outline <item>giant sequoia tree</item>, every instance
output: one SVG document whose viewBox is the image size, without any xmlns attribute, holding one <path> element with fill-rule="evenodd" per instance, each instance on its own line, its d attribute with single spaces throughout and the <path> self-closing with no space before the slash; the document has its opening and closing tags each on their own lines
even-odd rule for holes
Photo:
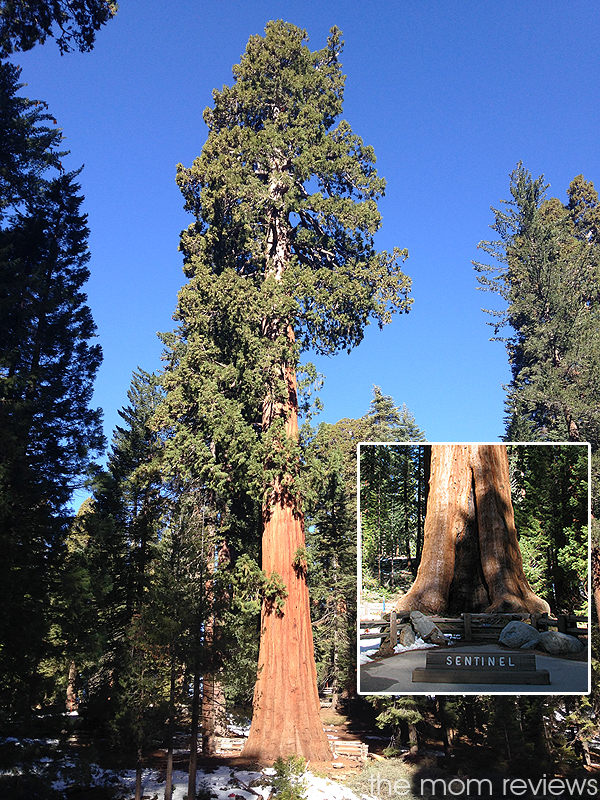
<svg viewBox="0 0 600 800">
<path fill-rule="evenodd" d="M 196 220 L 180 239 L 189 282 L 179 295 L 179 332 L 167 341 L 171 350 L 165 385 L 168 395 L 163 419 L 174 431 L 166 452 L 177 458 L 180 470 L 201 479 L 228 503 L 228 498 L 251 492 L 262 503 L 262 566 L 269 580 L 262 611 L 259 665 L 252 726 L 244 754 L 265 760 L 296 753 L 315 760 L 331 756 L 320 721 L 307 586 L 303 518 L 299 487 L 298 402 L 296 375 L 300 352 L 308 347 L 327 354 L 359 344 L 370 318 L 384 325 L 393 311 L 409 309 L 409 281 L 399 268 L 405 252 L 376 252 L 372 239 L 381 222 L 375 202 L 385 188 L 374 167 L 374 155 L 344 120 L 333 126 L 342 109 L 344 78 L 338 58 L 341 48 L 340 32 L 333 28 L 326 47 L 313 53 L 306 44 L 306 32 L 279 20 L 268 24 L 264 36 L 252 36 L 239 64 L 234 67 L 234 85 L 213 92 L 214 106 L 204 113 L 209 132 L 203 151 L 190 168 L 178 167 L 178 183 Z"/>
<path fill-rule="evenodd" d="M 525 576 L 514 521 L 514 515 L 511 497 L 508 459 L 505 445 L 458 444 L 454 445 L 432 445 L 431 473 L 426 515 L 422 558 L 415 582 L 407 594 L 398 599 L 397 609 L 404 611 L 417 609 L 429 613 L 452 612 L 519 612 L 544 613 L 550 611 L 547 602 L 534 594 Z"/>
</svg>

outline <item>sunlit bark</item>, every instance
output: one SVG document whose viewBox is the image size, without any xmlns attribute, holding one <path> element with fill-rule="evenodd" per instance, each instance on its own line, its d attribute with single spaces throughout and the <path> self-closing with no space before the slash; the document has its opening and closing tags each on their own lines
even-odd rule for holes
<svg viewBox="0 0 600 800">
<path fill-rule="evenodd" d="M 544 613 L 549 611 L 549 605 L 534 593 L 525 577 L 515 524 L 510 489 L 508 460 L 505 445 L 432 445 L 430 484 L 425 525 L 423 554 L 415 582 L 407 594 L 399 599 L 397 606 L 400 611 L 417 610 L 431 613 L 454 612 L 517 612 Z"/>
<path fill-rule="evenodd" d="M 269 578 L 275 573 L 281 577 L 287 593 L 282 613 L 271 602 L 263 601 L 258 672 L 254 695 L 254 712 L 249 737 L 243 752 L 244 756 L 264 761 L 270 761 L 293 754 L 315 761 L 331 759 L 331 751 L 321 722 L 306 570 L 298 556 L 305 548 L 304 520 L 293 486 L 287 486 L 290 475 L 280 475 L 275 478 L 263 508 L 262 567 Z M 285 386 L 285 399 L 279 400 L 273 392 L 266 396 L 263 405 L 262 431 L 266 435 L 276 423 L 284 421 L 285 439 L 273 446 L 282 448 L 298 439 L 298 407 L 296 373 L 292 365 L 283 363 L 279 375 Z M 268 238 L 267 262 L 270 276 L 280 282 L 290 259 L 289 229 L 285 221 L 274 211 Z M 284 333 L 290 346 L 295 342 L 292 326 L 275 316 L 263 322 L 263 335 L 273 341 Z M 271 196 L 276 197 L 285 190 L 285 181 L 280 179 L 279 165 L 275 164 L 274 176 L 271 182 Z"/>
</svg>

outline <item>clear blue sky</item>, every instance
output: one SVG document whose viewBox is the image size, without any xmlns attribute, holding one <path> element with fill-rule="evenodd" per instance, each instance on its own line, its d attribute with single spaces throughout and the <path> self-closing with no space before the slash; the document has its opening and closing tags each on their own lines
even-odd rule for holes
<svg viewBox="0 0 600 800">
<path fill-rule="evenodd" d="M 104 409 L 106 436 L 110 439 L 134 369 L 159 370 L 161 346 L 155 332 L 171 329 L 177 291 L 184 282 L 178 250 L 179 231 L 189 224 L 175 180 L 175 164 L 190 165 L 206 139 L 202 110 L 211 103 L 211 89 L 232 81 L 231 66 L 238 61 L 250 35 L 263 32 L 267 20 L 282 18 L 306 29 L 313 49 L 322 47 L 332 24 L 342 28 L 346 45 L 341 59 L 347 76 L 344 116 L 377 154 L 379 172 L 388 180 L 378 246 L 409 248 L 406 271 L 413 279 L 414 308 L 380 332 L 374 325 L 354 353 L 316 361 L 325 378 L 323 420 L 362 416 L 368 409 L 373 384 L 408 406 L 430 441 L 494 441 L 503 433 L 503 384 L 511 378 L 503 345 L 487 341 L 492 333 L 480 308 L 490 304 L 493 296 L 479 292 L 471 260 L 478 258 L 477 243 L 491 236 L 492 206 L 508 195 L 509 175 L 520 159 L 535 176 L 545 173 L 551 194 L 565 200 L 568 182 L 580 172 L 600 186 L 599 112 L 600 8 L 596 0 L 459 0 L 353 0 L 337 1 L 202 0 L 121 0 L 118 16 L 100 31 L 93 52 L 60 56 L 53 41 L 17 57 L 28 97 L 46 101 L 64 133 L 70 169 L 86 164 L 80 177 L 91 230 L 91 277 L 87 290 L 104 355 L 93 400 Z"/>
</svg>

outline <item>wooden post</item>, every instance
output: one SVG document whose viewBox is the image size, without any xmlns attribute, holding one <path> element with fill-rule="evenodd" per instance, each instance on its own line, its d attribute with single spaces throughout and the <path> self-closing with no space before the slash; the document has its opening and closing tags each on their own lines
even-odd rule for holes
<svg viewBox="0 0 600 800">
<path fill-rule="evenodd" d="M 462 613 L 464 629 L 464 639 L 467 643 L 472 641 L 471 620 L 471 613 Z"/>
<path fill-rule="evenodd" d="M 393 649 L 397 644 L 398 639 L 397 618 L 396 610 L 392 610 L 390 617 L 390 644 Z"/>
<path fill-rule="evenodd" d="M 567 630 L 567 617 L 564 615 L 558 615 L 558 631 L 562 633 L 566 634 Z"/>
</svg>

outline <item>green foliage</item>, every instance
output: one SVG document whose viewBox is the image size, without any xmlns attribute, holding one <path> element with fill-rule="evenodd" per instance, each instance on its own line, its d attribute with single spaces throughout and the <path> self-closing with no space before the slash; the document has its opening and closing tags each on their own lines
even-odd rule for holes
<svg viewBox="0 0 600 800">
<path fill-rule="evenodd" d="M 218 797 L 210 787 L 209 782 L 203 779 L 198 786 L 196 795 L 195 800 L 213 800 Z"/>
<path fill-rule="evenodd" d="M 67 152 L 59 150 L 63 137 L 45 103 L 20 96 L 18 92 L 25 84 L 19 83 L 21 70 L 16 64 L 0 62 L 0 128 L 5 145 L 0 148 L 0 223 L 6 214 L 17 209 L 21 203 L 34 198 L 45 182 L 43 175 L 50 168 L 60 169 L 62 156 Z M 53 123 L 51 128 L 48 123 Z"/>
<path fill-rule="evenodd" d="M 71 51 L 74 45 L 81 52 L 91 50 L 94 44 L 96 31 L 117 13 L 118 4 L 110 0 L 26 0 L 0 0 L 0 57 L 5 57 L 14 52 L 31 50 L 36 44 L 43 44 L 48 37 L 56 38 L 61 54 Z"/>
<path fill-rule="evenodd" d="M 404 555 L 412 565 L 412 558 L 418 563 L 422 546 L 422 530 L 425 502 L 424 451 L 417 446 L 385 446 L 365 445 L 360 447 L 361 552 L 364 573 L 375 575 L 382 586 L 387 578 L 392 590 L 395 583 L 394 558 Z M 368 413 L 363 418 L 363 441 L 384 442 L 424 442 L 425 436 L 404 404 L 401 409 L 395 406 L 392 398 L 382 394 L 379 386 L 373 386 L 374 396 Z M 382 568 L 389 566 L 390 576 L 382 576 Z"/>
<path fill-rule="evenodd" d="M 293 557 L 292 565 L 296 573 L 305 577 L 306 577 L 308 569 L 308 553 L 306 547 L 304 546 L 296 550 Z"/>
<path fill-rule="evenodd" d="M 273 765 L 275 771 L 275 775 L 271 781 L 272 786 L 275 791 L 275 797 L 281 800 L 303 800 L 306 796 L 307 784 L 304 778 L 305 766 L 305 759 L 295 756 L 290 756 L 286 759 L 278 758 Z"/>
<path fill-rule="evenodd" d="M 260 503 L 277 479 L 296 499 L 300 452 L 294 441 L 283 434 L 289 390 L 281 365 L 298 368 L 300 351 L 310 347 L 328 354 L 358 344 L 370 317 L 383 325 L 394 310 L 408 310 L 408 280 L 397 267 L 403 256 L 376 253 L 372 239 L 380 223 L 375 201 L 383 189 L 383 181 L 376 174 L 372 149 L 365 146 L 344 121 L 332 128 L 341 110 L 344 80 L 338 60 L 341 44 L 339 32 L 334 28 L 325 49 L 310 52 L 304 31 L 281 21 L 268 23 L 264 37 L 252 36 L 240 64 L 234 67 L 235 84 L 213 93 L 214 107 L 204 112 L 210 134 L 201 154 L 190 168 L 178 167 L 178 182 L 196 222 L 182 234 L 181 245 L 189 282 L 180 293 L 177 315 L 181 325 L 174 337 L 167 336 L 169 366 L 164 380 L 168 395 L 160 420 L 174 434 L 167 446 L 168 456 L 227 500 L 241 490 Z M 275 413 L 263 417 L 265 398 Z"/>
<path fill-rule="evenodd" d="M 548 601 L 555 613 L 571 613 L 576 610 L 587 610 L 588 538 L 588 447 L 573 445 L 539 445 L 528 446 L 508 446 L 515 523 L 519 534 L 525 572 L 534 590 Z"/>
<path fill-rule="evenodd" d="M 395 406 L 392 396 L 383 395 L 379 386 L 373 385 L 373 396 L 369 410 L 364 419 L 367 425 L 365 441 L 390 442 L 410 442 L 425 441 L 425 434 L 418 426 L 413 416 L 404 403 L 401 409 Z"/>
<path fill-rule="evenodd" d="M 350 464 L 349 457 L 355 459 L 356 448 L 343 444 L 335 425 L 321 424 L 317 431 L 304 431 L 304 458 L 307 469 L 303 489 L 307 534 L 306 560 L 308 567 L 307 577 L 311 601 L 315 654 L 319 685 L 331 687 L 334 704 L 338 703 L 342 692 L 354 693 L 356 657 L 356 518 L 352 511 L 355 506 L 356 467 L 346 472 L 346 463 Z"/>
<path fill-rule="evenodd" d="M 246 554 L 242 554 L 237 560 L 232 576 L 234 592 L 234 601 L 243 611 L 253 613 L 260 611 L 263 598 L 270 610 L 274 610 L 279 615 L 283 614 L 285 603 L 288 593 L 281 576 L 275 571 L 268 575 L 260 569 L 254 560 Z"/>
<path fill-rule="evenodd" d="M 406 695 L 407 696 L 372 696 L 367 699 L 379 713 L 376 718 L 377 727 L 388 732 L 391 736 L 390 747 L 396 750 L 402 741 L 412 747 L 418 746 L 418 738 L 417 727 L 424 719 L 426 701 L 423 697 Z"/>
<path fill-rule="evenodd" d="M 507 396 L 507 440 L 590 441 L 595 456 L 600 440 L 600 427 L 596 399 L 600 390 L 600 341 L 598 322 L 600 310 L 597 289 L 600 272 L 599 228 L 600 206 L 594 185 L 579 175 L 571 183 L 568 190 L 568 203 L 564 205 L 556 198 L 546 199 L 543 175 L 535 180 L 520 163 L 511 176 L 511 201 L 504 201 L 505 209 L 495 209 L 494 229 L 500 236 L 499 241 L 479 243 L 479 247 L 496 260 L 496 265 L 475 264 L 482 289 L 497 293 L 506 303 L 506 310 L 493 311 L 495 334 L 504 326 L 512 327 L 512 334 L 504 338 L 512 370 L 512 377 Z M 598 466 L 594 456 L 592 503 L 596 515 L 599 494 L 595 488 Z"/>
<path fill-rule="evenodd" d="M 42 699 L 49 661 L 55 659 L 56 624 L 51 611 L 52 597 L 67 573 L 60 570 L 70 514 L 69 499 L 104 443 L 101 427 L 101 412 L 90 408 L 93 381 L 101 360 L 101 349 L 89 341 L 95 337 L 95 327 L 82 289 L 89 276 L 86 217 L 82 214 L 77 173 L 47 173 L 60 167 L 60 133 L 44 124 L 51 119 L 44 105 L 18 97 L 20 69 L 0 63 L 0 409 L 0 544 L 3 554 L 0 569 L 3 592 L 0 607 L 0 702 L 26 707 Z"/>
<path fill-rule="evenodd" d="M 422 550 L 426 495 L 428 477 L 425 470 L 426 454 L 424 446 L 412 445 L 367 445 L 360 446 L 361 549 L 363 572 L 375 576 L 381 587 L 388 583 L 391 590 L 397 585 L 396 562 L 399 557 L 404 557 L 410 568 L 416 571 Z"/>
<path fill-rule="evenodd" d="M 269 575 L 265 579 L 263 591 L 266 613 L 270 613 L 274 610 L 278 616 L 283 616 L 285 604 L 285 600 L 288 595 L 286 587 L 281 576 L 275 570 Z"/>
</svg>

